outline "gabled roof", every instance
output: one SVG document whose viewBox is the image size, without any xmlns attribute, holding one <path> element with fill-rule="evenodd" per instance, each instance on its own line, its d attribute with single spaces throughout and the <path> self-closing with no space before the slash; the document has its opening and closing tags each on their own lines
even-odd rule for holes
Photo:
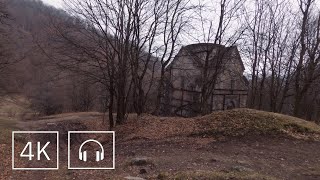
<svg viewBox="0 0 320 180">
<path fill-rule="evenodd" d="M 185 46 L 182 47 L 178 53 L 167 67 L 168 68 L 172 67 L 174 64 L 180 57 L 185 56 L 190 56 L 185 54 L 193 54 L 205 52 L 210 52 L 210 54 L 213 50 L 218 49 L 222 50 L 226 52 L 226 56 L 223 58 L 227 58 L 232 54 L 227 52 L 230 51 L 230 52 L 234 51 L 235 52 L 238 60 L 243 69 L 245 69 L 244 65 L 237 47 L 235 46 L 226 47 L 223 45 L 211 43 L 199 43 L 195 44 L 192 44 Z"/>
</svg>

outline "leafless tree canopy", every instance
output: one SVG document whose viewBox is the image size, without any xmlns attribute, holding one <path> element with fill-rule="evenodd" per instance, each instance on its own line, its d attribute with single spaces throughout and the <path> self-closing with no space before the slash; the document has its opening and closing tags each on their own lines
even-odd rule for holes
<svg viewBox="0 0 320 180">
<path fill-rule="evenodd" d="M 320 13 L 318 5 L 315 0 L 303 0 L 288 2 L 280 0 L 258 0 L 254 1 L 238 0 L 199 1 L 183 0 L 65 0 L 65 10 L 58 10 L 35 0 L 1 0 L 0 8 L 0 87 L 8 92 L 19 93 L 29 98 L 33 108 L 43 114 L 52 114 L 61 112 L 98 110 L 108 114 L 110 128 L 117 124 L 124 122 L 128 113 L 163 115 L 167 110 L 165 97 L 170 85 L 169 70 L 179 51 L 194 43 L 202 44 L 201 56 L 191 50 L 188 55 L 194 62 L 198 62 L 199 74 L 197 78 L 199 90 L 197 102 L 197 113 L 203 115 L 211 112 L 212 108 L 209 102 L 217 89 L 220 75 L 229 69 L 226 59 L 236 46 L 244 64 L 246 78 L 249 84 L 247 106 L 251 108 L 283 113 L 314 120 L 319 118 L 320 101 L 319 97 L 320 55 Z M 213 46 L 222 48 L 212 55 Z M 242 78 L 242 74 L 231 73 Z"/>
</svg>

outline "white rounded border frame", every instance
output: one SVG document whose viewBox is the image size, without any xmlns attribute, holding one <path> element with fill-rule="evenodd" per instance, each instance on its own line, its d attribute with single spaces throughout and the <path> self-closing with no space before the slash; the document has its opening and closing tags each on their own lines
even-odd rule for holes
<svg viewBox="0 0 320 180">
<path fill-rule="evenodd" d="M 115 131 L 68 131 L 68 169 L 73 170 L 114 170 L 115 168 Z M 102 134 L 100 133 L 108 134 L 112 134 L 113 138 L 112 136 L 113 155 L 112 159 L 113 163 L 112 167 L 71 167 L 70 160 L 70 134 Z"/>
<path fill-rule="evenodd" d="M 59 170 L 59 131 L 12 131 L 12 170 Z M 56 134 L 57 138 L 57 167 L 53 168 L 18 168 L 14 166 L 14 158 L 15 154 L 14 147 L 14 135 L 17 134 Z"/>
</svg>

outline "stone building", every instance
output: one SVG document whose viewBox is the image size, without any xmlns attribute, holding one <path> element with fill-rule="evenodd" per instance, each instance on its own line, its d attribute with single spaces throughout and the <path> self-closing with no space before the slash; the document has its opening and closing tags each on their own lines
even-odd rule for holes
<svg viewBox="0 0 320 180">
<path fill-rule="evenodd" d="M 235 46 L 230 47 L 209 43 L 202 43 L 198 44 L 192 44 L 181 48 L 181 49 L 166 70 L 166 91 L 162 103 L 162 110 L 165 115 L 176 115 L 186 117 L 196 116 L 196 115 L 209 113 L 213 111 L 230 109 L 234 108 L 245 107 L 248 93 L 248 82 L 243 74 L 245 69 L 238 50 Z"/>
</svg>

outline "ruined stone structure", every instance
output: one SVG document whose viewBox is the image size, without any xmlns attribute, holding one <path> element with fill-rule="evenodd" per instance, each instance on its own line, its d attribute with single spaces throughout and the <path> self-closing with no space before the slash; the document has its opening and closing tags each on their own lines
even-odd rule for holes
<svg viewBox="0 0 320 180">
<path fill-rule="evenodd" d="M 245 107 L 248 93 L 248 81 L 243 75 L 245 69 L 238 50 L 236 46 L 228 47 L 220 45 L 208 43 L 202 43 L 198 44 L 194 44 L 183 47 L 181 49 L 172 62 L 167 68 L 166 75 L 166 91 L 162 103 L 162 110 L 165 115 L 175 115 L 187 117 L 209 113 L 213 111 L 230 109 L 234 108 Z"/>
</svg>

